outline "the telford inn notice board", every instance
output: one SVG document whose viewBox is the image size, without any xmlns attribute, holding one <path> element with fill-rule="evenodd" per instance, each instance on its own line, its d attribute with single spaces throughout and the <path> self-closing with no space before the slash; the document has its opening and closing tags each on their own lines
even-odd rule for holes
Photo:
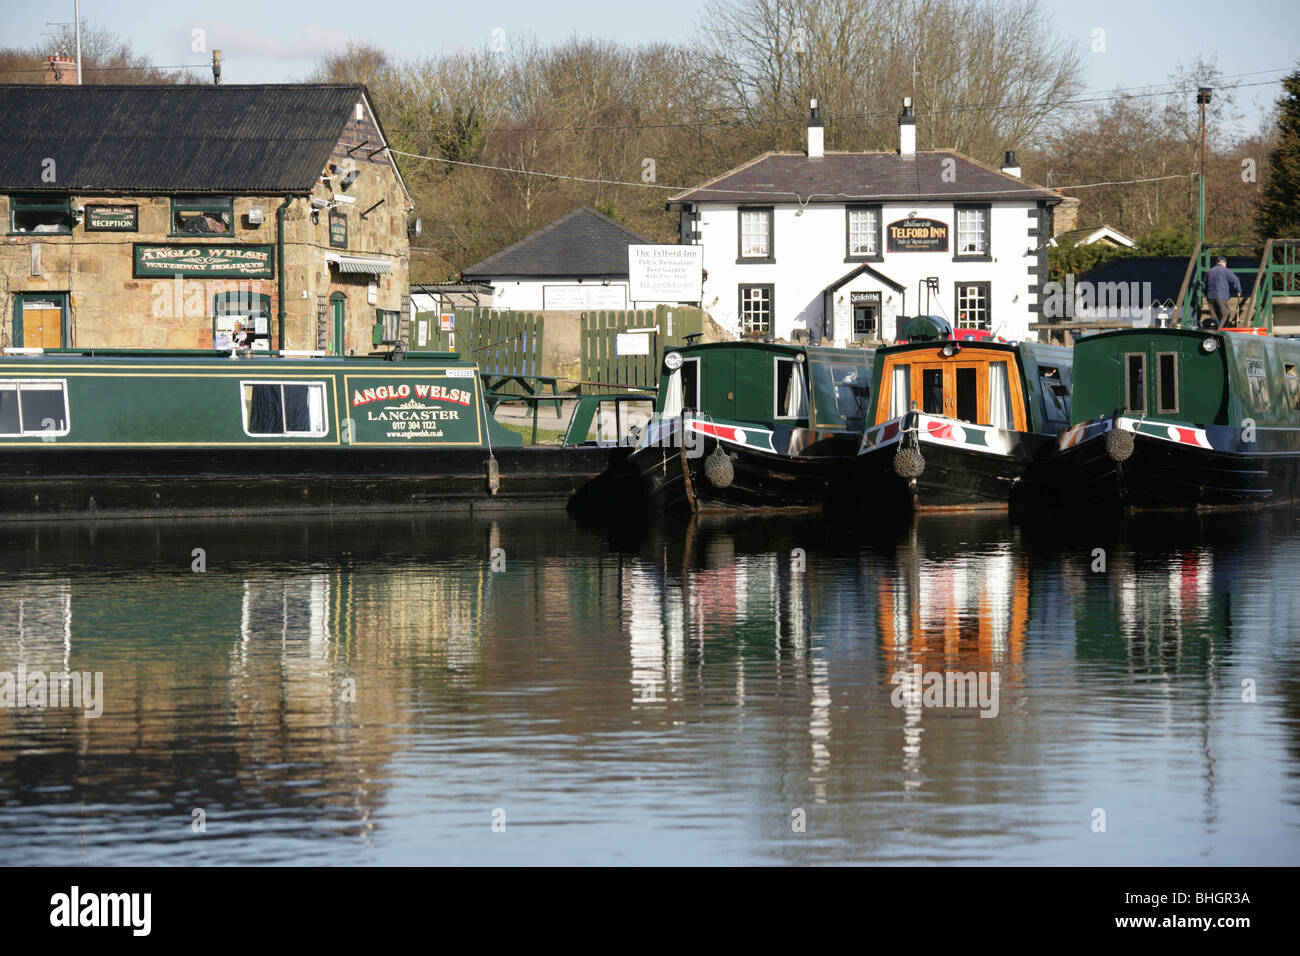
<svg viewBox="0 0 1300 956">
<path fill-rule="evenodd" d="M 947 223 L 929 218 L 909 218 L 890 223 L 886 228 L 887 252 L 948 252 L 949 227 Z"/>
<path fill-rule="evenodd" d="M 703 250 L 701 246 L 679 245 L 640 245 L 632 244 L 627 246 L 629 263 L 629 298 L 634 301 L 673 302 L 699 302 L 701 298 Z"/>
<path fill-rule="evenodd" d="M 134 243 L 134 277 L 139 278 L 161 277 L 166 279 L 179 274 L 200 277 L 213 277 L 274 278 L 274 247 L 270 245 L 223 245 L 187 243 L 152 244 Z"/>
<path fill-rule="evenodd" d="M 138 205 L 118 205 L 86 204 L 84 215 L 84 229 L 89 232 L 101 231 L 110 232 L 138 232 Z"/>
</svg>

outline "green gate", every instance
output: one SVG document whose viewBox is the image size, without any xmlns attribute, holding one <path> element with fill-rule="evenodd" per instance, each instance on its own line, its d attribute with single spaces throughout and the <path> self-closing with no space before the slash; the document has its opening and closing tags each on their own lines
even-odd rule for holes
<svg viewBox="0 0 1300 956">
<path fill-rule="evenodd" d="M 463 309 L 448 313 L 418 312 L 412 326 L 409 345 L 411 349 L 456 352 L 462 359 L 476 363 L 481 373 L 534 376 L 541 374 L 544 334 L 544 317 L 538 313 L 480 309 Z M 441 317 L 444 313 L 453 315 L 453 329 L 441 328 Z"/>
<path fill-rule="evenodd" d="M 695 308 L 661 305 L 652 310 L 584 312 L 581 317 L 581 373 L 584 394 L 625 393 L 625 386 L 653 390 L 657 388 L 664 351 L 685 344 L 685 336 L 702 333 L 704 313 Z"/>
</svg>

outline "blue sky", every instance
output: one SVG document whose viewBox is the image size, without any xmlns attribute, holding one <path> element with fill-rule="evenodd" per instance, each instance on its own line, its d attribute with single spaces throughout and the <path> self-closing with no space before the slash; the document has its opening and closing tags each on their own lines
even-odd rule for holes
<svg viewBox="0 0 1300 956">
<path fill-rule="evenodd" d="M 229 0 L 219 3 L 177 3 L 173 0 L 82 0 L 82 18 L 130 37 L 137 49 L 164 65 L 210 62 L 210 54 L 192 51 L 194 29 L 205 30 L 206 49 L 222 48 L 225 82 L 280 82 L 301 79 L 319 55 L 352 39 L 373 42 L 401 58 L 489 45 L 496 29 L 506 36 L 532 33 L 545 42 L 576 34 L 632 42 L 660 40 L 689 42 L 699 21 L 699 4 L 688 0 L 641 0 L 589 3 L 572 0 L 480 0 L 474 3 L 431 3 L 426 0 Z M 1294 0 L 1249 0 L 1227 4 L 1213 0 L 1182 0 L 1178 4 L 1135 0 L 1043 0 L 1060 36 L 1079 41 L 1086 53 L 1088 89 L 1097 90 L 1161 83 L 1178 62 L 1216 54 L 1224 74 L 1266 73 L 1241 77 L 1244 83 L 1269 83 L 1240 90 L 1238 103 L 1252 125 L 1279 94 L 1278 70 L 1294 68 L 1300 58 L 1300 11 Z M 43 39 L 47 21 L 72 21 L 73 0 L 0 0 L 4 32 L 0 44 L 26 46 Z M 1094 30 L 1104 30 L 1105 52 L 1093 52 Z"/>
</svg>

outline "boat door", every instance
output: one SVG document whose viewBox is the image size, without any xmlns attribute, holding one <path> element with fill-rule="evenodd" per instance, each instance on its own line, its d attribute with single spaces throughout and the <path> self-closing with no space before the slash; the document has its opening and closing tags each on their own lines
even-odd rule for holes
<svg viewBox="0 0 1300 956">
<path fill-rule="evenodd" d="M 728 349 L 702 351 L 700 367 L 701 414 L 706 417 L 730 420 L 736 420 L 736 354 Z"/>
</svg>

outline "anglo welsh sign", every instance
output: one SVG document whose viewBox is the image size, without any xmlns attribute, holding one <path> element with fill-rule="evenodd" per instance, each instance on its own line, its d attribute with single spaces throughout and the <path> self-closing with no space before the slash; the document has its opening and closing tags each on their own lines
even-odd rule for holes
<svg viewBox="0 0 1300 956">
<path fill-rule="evenodd" d="M 890 223 L 886 228 L 887 252 L 948 252 L 949 224 L 937 220 L 926 218 L 909 218 Z"/>
<path fill-rule="evenodd" d="M 112 232 L 138 232 L 138 205 L 111 205 L 87 204 L 85 208 L 84 229 L 89 232 L 101 231 Z"/>
<path fill-rule="evenodd" d="M 216 277 L 274 278 L 274 247 L 270 245 L 223 245 L 188 243 L 158 244 L 134 243 L 134 274 L 135 278 L 170 277 L 180 274 L 203 278 Z"/>
</svg>

